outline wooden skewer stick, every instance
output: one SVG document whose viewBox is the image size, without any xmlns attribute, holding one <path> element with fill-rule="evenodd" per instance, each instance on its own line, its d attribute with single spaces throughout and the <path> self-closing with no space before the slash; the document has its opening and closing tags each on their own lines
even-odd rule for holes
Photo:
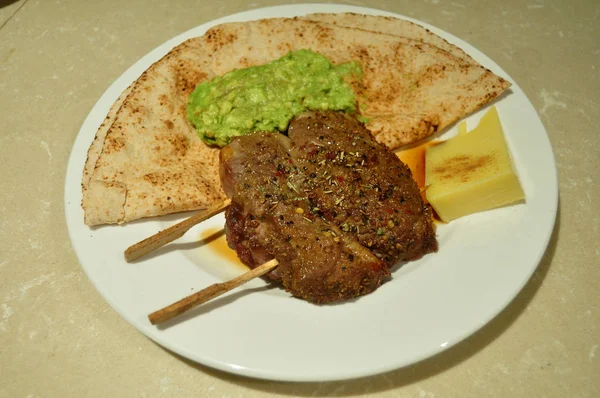
<svg viewBox="0 0 600 398">
<path fill-rule="evenodd" d="M 190 229 L 197 224 L 221 212 L 231 204 L 231 199 L 227 199 L 221 203 L 184 220 L 141 241 L 129 247 L 125 252 L 125 260 L 129 262 L 147 254 L 177 239 L 185 234 Z"/>
<path fill-rule="evenodd" d="M 221 283 L 217 283 L 212 285 L 161 309 L 149 314 L 148 318 L 153 325 L 162 323 L 191 309 L 223 294 L 255 278 L 263 275 L 274 269 L 279 265 L 276 259 L 272 259 L 256 268 L 241 275 L 229 281 Z"/>
</svg>

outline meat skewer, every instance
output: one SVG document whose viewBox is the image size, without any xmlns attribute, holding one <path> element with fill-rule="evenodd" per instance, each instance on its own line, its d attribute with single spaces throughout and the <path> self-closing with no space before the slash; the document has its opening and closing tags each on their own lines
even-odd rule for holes
<svg viewBox="0 0 600 398">
<path fill-rule="evenodd" d="M 256 271 L 280 282 L 286 290 L 296 296 L 315 303 L 326 303 L 344 300 L 373 292 L 390 274 L 389 267 L 400 261 L 414 260 L 437 249 L 430 211 L 422 202 L 419 190 L 411 176 L 410 170 L 393 154 L 374 141 L 364 126 L 354 119 L 338 113 L 313 113 L 294 119 L 288 131 L 289 137 L 274 133 L 259 133 L 235 139 L 221 151 L 221 182 L 232 203 L 225 208 L 227 240 L 243 263 L 255 269 L 225 284 L 216 284 L 150 315 L 153 323 L 162 321 L 162 312 L 170 318 L 225 292 L 224 285 L 235 287 L 242 281 L 251 279 Z"/>
</svg>

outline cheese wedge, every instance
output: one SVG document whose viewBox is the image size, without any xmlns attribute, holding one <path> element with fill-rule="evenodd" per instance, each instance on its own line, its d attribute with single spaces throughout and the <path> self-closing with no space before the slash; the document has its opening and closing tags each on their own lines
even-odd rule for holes
<svg viewBox="0 0 600 398">
<path fill-rule="evenodd" d="M 466 127 L 459 126 L 462 133 L 440 144 L 428 148 L 426 154 L 426 197 L 442 221 L 447 222 L 463 216 L 509 204 L 524 199 L 524 193 L 513 167 L 496 108 L 492 107 L 482 118 L 478 126 L 469 133 L 465 133 Z"/>
</svg>

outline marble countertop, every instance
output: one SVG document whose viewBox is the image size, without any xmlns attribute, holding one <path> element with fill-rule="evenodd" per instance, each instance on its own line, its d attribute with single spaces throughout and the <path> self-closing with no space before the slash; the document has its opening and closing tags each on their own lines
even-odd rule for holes
<svg viewBox="0 0 600 398">
<path fill-rule="evenodd" d="M 162 396 L 190 396 L 247 397 L 278 396 L 476 397 L 489 396 L 516 397 L 600 397 L 600 244 L 598 203 L 600 172 L 600 137 L 596 123 L 600 123 L 600 4 L 590 0 L 547 0 L 484 2 L 473 0 L 344 1 L 340 3 L 378 8 L 419 19 L 452 33 L 484 52 L 518 82 L 538 111 L 552 142 L 559 174 L 560 200 L 556 226 L 546 253 L 532 278 L 509 306 L 481 330 L 449 350 L 410 367 L 362 379 L 322 383 L 284 383 L 249 379 L 216 371 L 175 356 L 143 336 L 104 301 L 86 277 L 70 244 L 64 213 L 64 178 L 71 148 L 86 115 L 109 85 L 140 57 L 173 36 L 212 19 L 248 9 L 280 4 L 277 0 L 247 2 L 238 0 L 165 2 L 152 0 L 86 2 L 71 0 L 22 0 L 14 2 L 0 1 L 0 100 L 2 167 L 0 210 L 0 391 L 1 397 Z"/>
</svg>

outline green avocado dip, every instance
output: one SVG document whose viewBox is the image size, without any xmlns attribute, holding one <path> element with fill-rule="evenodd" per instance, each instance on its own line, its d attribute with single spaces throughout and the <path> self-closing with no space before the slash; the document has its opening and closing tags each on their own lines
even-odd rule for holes
<svg viewBox="0 0 600 398">
<path fill-rule="evenodd" d="M 200 137 L 208 144 L 222 146 L 227 145 L 232 137 L 259 131 L 285 131 L 291 119 L 307 110 L 334 110 L 356 113 L 356 102 L 353 89 L 344 77 L 355 78 L 362 76 L 359 64 L 353 61 L 335 66 L 326 57 L 309 50 L 300 50 L 290 53 L 268 64 L 235 70 L 198 85 L 188 99 L 187 112 L 188 121 L 196 128 Z"/>
</svg>

